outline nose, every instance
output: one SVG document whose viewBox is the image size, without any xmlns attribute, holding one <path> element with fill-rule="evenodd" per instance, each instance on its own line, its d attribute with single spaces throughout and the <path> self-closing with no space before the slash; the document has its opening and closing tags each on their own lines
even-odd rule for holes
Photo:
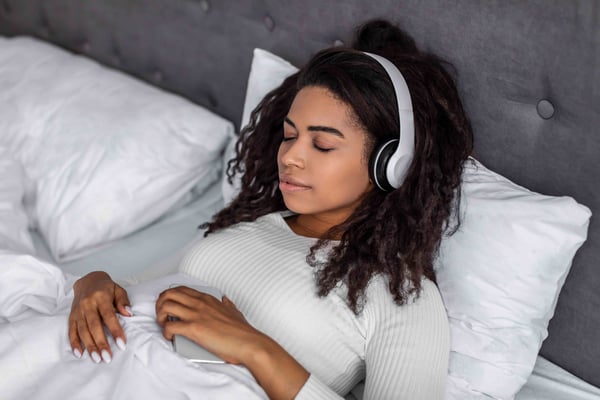
<svg viewBox="0 0 600 400">
<path fill-rule="evenodd" d="M 298 138 L 287 142 L 283 141 L 281 145 L 280 144 L 279 155 L 280 163 L 287 167 L 294 166 L 300 168 L 304 168 L 306 163 L 305 152 L 301 140 Z"/>
</svg>

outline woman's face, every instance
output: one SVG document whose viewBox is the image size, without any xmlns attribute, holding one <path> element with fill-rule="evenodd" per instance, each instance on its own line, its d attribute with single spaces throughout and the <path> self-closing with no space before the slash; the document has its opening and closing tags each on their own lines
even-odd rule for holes
<svg viewBox="0 0 600 400">
<path fill-rule="evenodd" d="M 284 121 L 284 136 L 278 152 L 279 186 L 288 209 L 302 215 L 311 215 L 335 224 L 343 222 L 359 204 L 363 195 L 370 189 L 368 162 L 364 157 L 367 134 L 366 130 L 358 125 L 351 107 L 335 98 L 331 92 L 325 88 L 310 86 L 300 90 L 296 96 Z"/>
</svg>

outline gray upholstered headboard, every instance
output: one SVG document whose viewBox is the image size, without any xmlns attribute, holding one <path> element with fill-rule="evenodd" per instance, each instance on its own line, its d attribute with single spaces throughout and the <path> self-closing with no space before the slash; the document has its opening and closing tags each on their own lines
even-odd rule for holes
<svg viewBox="0 0 600 400">
<path fill-rule="evenodd" d="M 600 168 L 597 164 L 600 152 L 600 2 L 596 0 L 499 0 L 493 1 L 465 0 L 343 0 L 109 0 L 95 1 L 73 0 L 0 0 L 0 35 L 30 34 L 45 39 L 183 95 L 236 122 L 240 119 L 246 84 L 253 48 L 258 46 L 274 51 L 299 65 L 318 49 L 349 40 L 354 27 L 372 17 L 388 17 L 414 35 L 420 45 L 443 56 L 458 68 L 460 89 L 475 128 L 477 157 L 494 170 L 533 190 L 554 195 L 571 195 L 594 211 L 587 243 L 580 249 L 560 297 L 556 314 L 550 325 L 550 334 L 542 349 L 542 355 L 600 387 L 600 311 L 600 223 L 597 216 L 600 212 Z"/>
</svg>

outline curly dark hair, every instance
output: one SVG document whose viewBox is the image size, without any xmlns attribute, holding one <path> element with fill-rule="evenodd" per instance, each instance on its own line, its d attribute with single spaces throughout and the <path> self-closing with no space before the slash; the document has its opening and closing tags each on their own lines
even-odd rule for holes
<svg viewBox="0 0 600 400">
<path fill-rule="evenodd" d="M 252 113 L 249 124 L 242 130 L 236 148 L 236 157 L 229 162 L 227 173 L 230 181 L 235 174 L 242 174 L 241 191 L 229 205 L 214 216 L 206 235 L 242 221 L 252 221 L 268 213 L 287 210 L 278 187 L 277 152 L 283 137 L 283 121 L 296 94 L 306 86 L 324 87 L 336 97 L 353 108 L 357 122 L 369 133 L 365 150 L 367 157 L 378 143 L 399 136 L 398 110 L 392 84 L 385 70 L 374 60 L 360 52 L 365 51 L 383 56 L 395 64 L 403 75 L 409 88 L 413 105 L 415 128 L 415 155 L 404 182 L 399 188 L 387 193 L 375 188 L 368 192 L 351 216 L 341 224 L 332 228 L 311 247 L 306 261 L 316 269 L 316 282 L 320 296 L 325 296 L 341 281 L 347 286 L 347 303 L 356 314 L 360 311 L 366 288 L 371 278 L 379 274 L 388 278 L 390 294 L 398 305 L 404 304 L 413 293 L 419 293 L 423 276 L 435 282 L 434 261 L 443 234 L 454 232 L 460 221 L 456 218 L 463 164 L 472 151 L 473 141 L 472 129 L 464 110 L 453 78 L 447 70 L 450 65 L 436 56 L 419 50 L 410 36 L 387 21 L 377 20 L 366 23 L 357 30 L 356 38 L 351 48 L 332 48 L 320 51 L 298 72 L 288 77 L 279 87 L 268 93 Z M 315 254 L 329 244 L 334 244 L 325 263 L 318 264 Z M 342 238 L 337 242 L 330 242 L 334 238 Z"/>
</svg>

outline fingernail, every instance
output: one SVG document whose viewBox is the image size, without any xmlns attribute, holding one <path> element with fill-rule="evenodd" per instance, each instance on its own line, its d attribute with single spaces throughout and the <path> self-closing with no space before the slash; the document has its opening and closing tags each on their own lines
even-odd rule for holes
<svg viewBox="0 0 600 400">
<path fill-rule="evenodd" d="M 96 352 L 92 352 L 91 355 L 92 360 L 96 363 L 100 363 L 101 359 L 100 355 Z"/>
<path fill-rule="evenodd" d="M 73 353 L 74 355 L 77 359 L 81 359 L 82 355 L 82 354 L 79 349 L 75 349 L 77 348 L 73 349 Z"/>
<path fill-rule="evenodd" d="M 126 349 L 126 345 L 122 338 L 117 338 L 116 340 L 116 344 L 119 349 L 123 351 Z"/>
<path fill-rule="evenodd" d="M 125 308 L 127 312 L 128 312 L 130 316 L 133 316 L 132 310 L 130 306 L 126 306 Z"/>
<path fill-rule="evenodd" d="M 110 363 L 112 359 L 110 355 L 107 350 L 103 350 L 102 353 L 102 358 L 106 364 Z"/>
</svg>

